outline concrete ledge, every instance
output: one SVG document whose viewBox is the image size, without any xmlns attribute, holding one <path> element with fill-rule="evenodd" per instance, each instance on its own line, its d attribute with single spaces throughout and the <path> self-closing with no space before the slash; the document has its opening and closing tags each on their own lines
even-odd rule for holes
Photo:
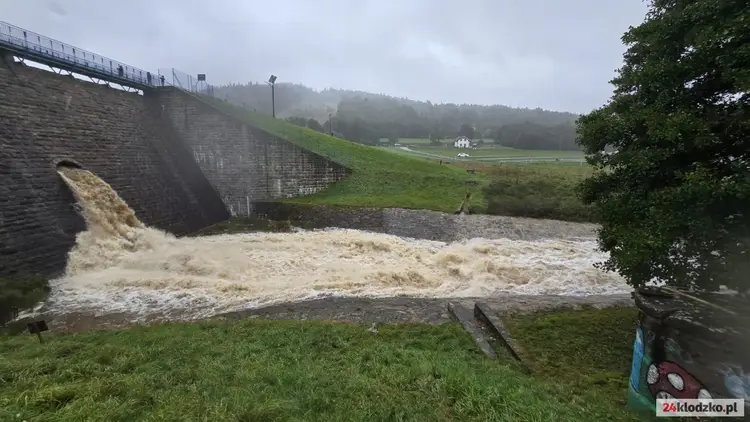
<svg viewBox="0 0 750 422">
<path fill-rule="evenodd" d="M 503 322 L 491 308 L 486 303 L 476 302 L 474 308 L 474 315 L 476 319 L 487 325 L 492 333 L 506 348 L 510 353 L 524 368 L 527 372 L 532 372 L 531 366 L 525 357 L 525 353 L 520 345 L 514 341 L 509 331 Z"/>
<path fill-rule="evenodd" d="M 448 304 L 448 310 L 452 317 L 460 323 L 466 331 L 470 333 L 474 339 L 478 347 L 488 356 L 493 358 L 497 357 L 488 340 L 486 339 L 482 330 L 477 323 L 470 309 L 462 305 L 450 302 Z"/>
</svg>

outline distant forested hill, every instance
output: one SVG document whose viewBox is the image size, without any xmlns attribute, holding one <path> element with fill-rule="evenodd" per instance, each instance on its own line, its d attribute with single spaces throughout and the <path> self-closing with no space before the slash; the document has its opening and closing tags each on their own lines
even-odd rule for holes
<svg viewBox="0 0 750 422">
<path fill-rule="evenodd" d="M 374 144 L 383 138 L 431 138 L 435 142 L 444 139 L 451 139 L 461 134 L 476 138 L 493 139 L 501 145 L 527 149 L 576 149 L 574 123 L 578 116 L 572 113 L 533 109 L 515 108 L 499 105 L 438 104 L 358 91 L 331 89 L 317 91 L 303 85 L 278 83 L 275 89 L 277 117 L 288 118 L 296 124 L 303 124 L 317 130 L 332 130 L 340 136 L 365 144 Z M 244 85 L 234 84 L 215 88 L 218 97 L 260 113 L 271 115 L 271 101 L 270 88 L 267 84 L 250 83 Z"/>
</svg>

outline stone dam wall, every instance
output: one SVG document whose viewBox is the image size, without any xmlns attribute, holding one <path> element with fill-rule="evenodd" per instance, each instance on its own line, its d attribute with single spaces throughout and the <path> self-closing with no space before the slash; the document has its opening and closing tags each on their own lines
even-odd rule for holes
<svg viewBox="0 0 750 422">
<path fill-rule="evenodd" d="M 247 203 L 316 192 L 345 175 L 344 169 L 306 151 L 235 121 L 190 95 L 173 89 L 157 89 L 140 95 L 18 64 L 0 63 L 0 275 L 33 273 L 55 276 L 64 269 L 67 253 L 74 244 L 76 234 L 86 227 L 74 207 L 74 198 L 55 171 L 60 162 L 91 170 L 112 186 L 146 224 L 180 235 L 195 231 L 235 215 L 249 214 Z"/>
</svg>

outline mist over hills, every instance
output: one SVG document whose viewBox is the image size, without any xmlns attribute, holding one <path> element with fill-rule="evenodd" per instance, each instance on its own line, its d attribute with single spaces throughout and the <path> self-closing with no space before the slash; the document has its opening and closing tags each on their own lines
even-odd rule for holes
<svg viewBox="0 0 750 422">
<path fill-rule="evenodd" d="M 354 90 L 334 89 L 315 90 L 301 84 L 277 83 L 275 89 L 276 116 L 316 130 L 329 132 L 329 127 L 338 136 L 363 144 L 377 144 L 380 139 L 417 138 L 431 138 L 435 143 L 461 135 L 477 138 L 492 139 L 499 145 L 529 149 L 580 149 L 575 143 L 574 123 L 578 114 L 537 109 L 517 108 L 499 105 L 440 104 Z M 272 108 L 271 88 L 265 83 L 228 84 L 215 88 L 215 95 L 230 102 L 269 116 Z"/>
</svg>

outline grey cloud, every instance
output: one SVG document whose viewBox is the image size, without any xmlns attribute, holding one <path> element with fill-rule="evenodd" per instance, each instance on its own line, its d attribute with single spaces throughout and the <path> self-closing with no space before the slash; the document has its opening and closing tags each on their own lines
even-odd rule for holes
<svg viewBox="0 0 750 422">
<path fill-rule="evenodd" d="M 248 0 L 134 0 L 126 1 L 0 0 L 5 21 L 144 69 L 175 67 L 191 74 L 206 73 L 213 84 L 266 80 L 270 72 L 279 75 L 279 81 L 297 82 L 319 89 L 330 87 L 357 89 L 436 102 L 495 104 L 584 112 L 605 103 L 612 91 L 608 83 L 619 65 L 624 48 L 619 39 L 629 26 L 642 22 L 647 6 L 639 0 L 460 0 L 280 0 L 270 1 Z"/>
</svg>

